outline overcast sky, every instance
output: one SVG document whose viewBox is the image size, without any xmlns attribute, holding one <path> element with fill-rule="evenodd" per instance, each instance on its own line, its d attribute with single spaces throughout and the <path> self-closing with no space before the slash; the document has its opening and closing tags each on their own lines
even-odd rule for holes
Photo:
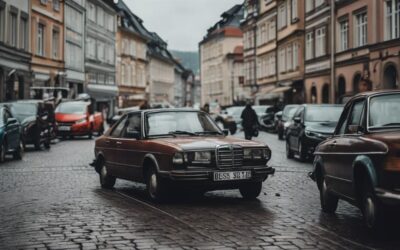
<svg viewBox="0 0 400 250">
<path fill-rule="evenodd" d="M 151 31 L 157 32 L 164 40 L 168 42 L 168 48 L 173 50 L 194 51 L 198 51 L 198 44 L 206 33 L 207 29 L 218 21 L 222 13 L 236 4 L 240 4 L 244 0 L 124 0 L 133 12 L 143 20 L 146 28 Z"/>
</svg>

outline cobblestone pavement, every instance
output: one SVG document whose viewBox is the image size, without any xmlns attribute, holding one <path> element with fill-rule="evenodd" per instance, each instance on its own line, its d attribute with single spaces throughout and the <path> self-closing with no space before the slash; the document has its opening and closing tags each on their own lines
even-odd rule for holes
<svg viewBox="0 0 400 250">
<path fill-rule="evenodd" d="M 98 177 L 88 163 L 92 161 L 94 141 L 85 139 L 61 142 L 52 146 L 51 151 L 27 152 L 23 161 L 8 161 L 0 166 L 0 249 L 7 249 L 308 249 L 360 249 L 375 248 L 400 249 L 400 241 L 396 235 L 383 237 L 372 236 L 364 229 L 359 211 L 344 202 L 340 203 L 338 211 L 333 217 L 321 213 L 317 188 L 307 175 L 311 168 L 311 164 L 300 163 L 294 160 L 285 160 L 284 143 L 277 140 L 275 135 L 261 133 L 259 140 L 267 143 L 272 148 L 273 154 L 271 164 L 277 168 L 277 173 L 265 182 L 262 194 L 257 201 L 243 201 L 237 191 L 212 192 L 197 198 L 180 197 L 165 204 L 153 204 L 144 196 L 144 186 L 124 181 L 118 180 L 115 190 L 101 190 L 98 181 Z"/>
</svg>

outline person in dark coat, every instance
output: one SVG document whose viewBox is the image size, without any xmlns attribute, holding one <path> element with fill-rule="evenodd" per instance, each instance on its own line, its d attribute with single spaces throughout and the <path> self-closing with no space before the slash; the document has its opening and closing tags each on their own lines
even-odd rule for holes
<svg viewBox="0 0 400 250">
<path fill-rule="evenodd" d="M 250 103 L 247 103 L 247 104 L 241 115 L 242 123 L 243 128 L 245 136 L 245 139 L 250 140 L 251 140 L 254 134 L 254 131 L 258 125 L 258 119 L 257 115 L 255 111 Z"/>
</svg>

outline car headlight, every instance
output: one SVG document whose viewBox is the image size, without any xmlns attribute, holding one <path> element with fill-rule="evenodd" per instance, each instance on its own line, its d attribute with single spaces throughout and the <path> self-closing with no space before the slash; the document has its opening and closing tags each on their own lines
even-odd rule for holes
<svg viewBox="0 0 400 250">
<path fill-rule="evenodd" d="M 180 165 L 182 165 L 184 162 L 184 158 L 182 153 L 175 153 L 175 155 L 174 155 L 172 160 L 173 164 Z"/>
<path fill-rule="evenodd" d="M 83 118 L 75 122 L 75 124 L 79 124 L 86 123 L 87 122 L 86 118 Z"/>
<path fill-rule="evenodd" d="M 198 152 L 191 152 L 185 153 L 185 161 L 189 163 L 196 163 L 205 164 L 209 164 L 211 163 L 211 159 L 212 157 L 211 152 L 207 151 L 200 151 Z"/>
<path fill-rule="evenodd" d="M 258 148 L 256 149 L 244 149 L 244 159 L 247 160 L 269 160 L 271 157 L 271 153 L 270 149 L 266 148 Z"/>
</svg>

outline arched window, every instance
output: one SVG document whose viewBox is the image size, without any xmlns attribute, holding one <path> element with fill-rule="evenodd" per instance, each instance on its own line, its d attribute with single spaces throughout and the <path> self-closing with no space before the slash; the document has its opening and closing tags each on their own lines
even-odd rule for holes
<svg viewBox="0 0 400 250">
<path fill-rule="evenodd" d="M 311 89 L 311 103 L 315 104 L 316 102 L 317 104 L 317 90 L 315 86 L 314 85 Z"/>
<path fill-rule="evenodd" d="M 386 89 L 397 89 L 398 87 L 398 80 L 397 71 L 394 65 L 389 65 L 384 71 L 383 84 L 383 88 Z"/>
<path fill-rule="evenodd" d="M 355 93 L 359 93 L 359 83 L 361 79 L 361 75 L 362 74 L 358 73 L 354 76 L 353 81 L 353 92 Z"/>
<path fill-rule="evenodd" d="M 329 88 L 329 84 L 325 83 L 323 86 L 322 91 L 322 103 L 329 103 L 329 96 L 330 92 Z"/>
<path fill-rule="evenodd" d="M 344 77 L 342 76 L 340 76 L 338 80 L 338 91 L 337 98 L 339 98 L 345 94 L 346 92 L 346 81 Z"/>
</svg>

